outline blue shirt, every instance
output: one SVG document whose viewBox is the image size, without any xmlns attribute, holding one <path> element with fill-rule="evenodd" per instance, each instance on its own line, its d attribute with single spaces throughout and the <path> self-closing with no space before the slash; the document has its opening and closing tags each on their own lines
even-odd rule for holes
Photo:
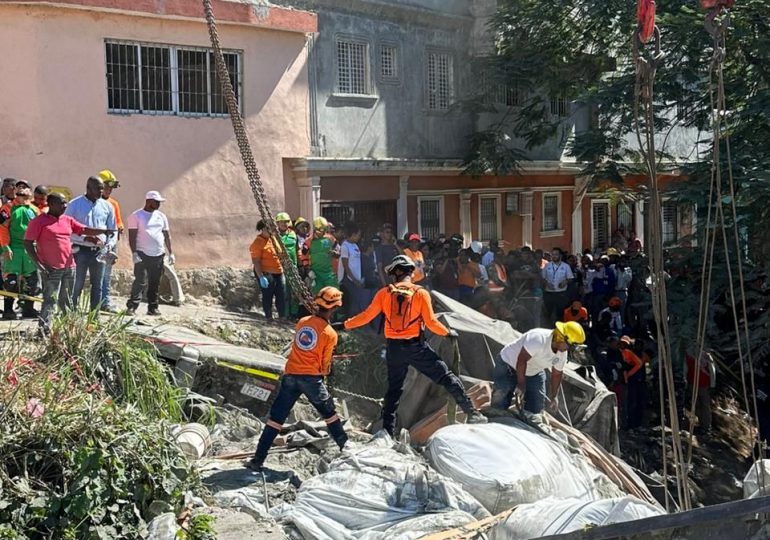
<svg viewBox="0 0 770 540">
<path fill-rule="evenodd" d="M 101 198 L 94 202 L 88 199 L 84 194 L 70 201 L 64 214 L 70 216 L 83 225 L 88 228 L 116 230 L 116 221 L 113 207 L 109 202 Z M 82 235 L 71 234 L 72 244 L 94 247 L 94 244 L 85 241 Z M 109 240 L 103 235 L 99 235 L 98 238 L 107 244 L 112 245 L 116 242 L 117 235 L 113 235 Z"/>
</svg>

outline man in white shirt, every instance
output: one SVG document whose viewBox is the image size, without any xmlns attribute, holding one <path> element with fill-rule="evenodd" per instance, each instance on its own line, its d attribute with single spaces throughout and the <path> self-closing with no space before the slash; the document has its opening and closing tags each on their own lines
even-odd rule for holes
<svg viewBox="0 0 770 540">
<path fill-rule="evenodd" d="M 129 236 L 129 243 L 132 253 L 135 277 L 127 305 L 128 314 L 134 314 L 141 301 L 143 290 L 147 288 L 148 315 L 160 315 L 159 308 L 158 292 L 160 281 L 164 268 L 164 258 L 168 256 L 170 264 L 174 262 L 169 231 L 168 219 L 159 209 L 161 204 L 165 200 L 158 191 L 148 191 L 146 195 L 145 207 L 137 210 L 128 217 L 127 224 Z"/>
<path fill-rule="evenodd" d="M 561 320 L 564 309 L 569 305 L 570 301 L 567 290 L 570 281 L 574 279 L 570 265 L 562 260 L 562 252 L 560 248 L 553 248 L 551 255 L 551 260 L 541 271 L 541 275 L 544 285 L 544 304 L 549 322 L 552 324 Z"/>
<path fill-rule="evenodd" d="M 349 318 L 363 311 L 368 305 L 369 301 L 366 297 L 362 271 L 361 251 L 358 243 L 361 238 L 361 229 L 354 223 L 348 223 L 345 228 L 346 238 L 341 245 L 340 254 L 340 262 L 337 277 L 343 292 L 347 297 L 345 303 L 346 313 Z"/>
<path fill-rule="evenodd" d="M 494 384 L 491 406 L 498 409 L 508 409 L 513 399 L 525 410 L 533 414 L 539 414 L 545 409 L 546 389 L 546 369 L 551 369 L 551 384 L 547 395 L 549 400 L 549 409 L 558 410 L 557 397 L 567 359 L 567 351 L 571 345 L 582 344 L 585 340 L 585 332 L 581 325 L 575 322 L 557 322 L 554 330 L 537 328 L 524 333 L 519 339 L 503 348 L 495 361 Z"/>
</svg>

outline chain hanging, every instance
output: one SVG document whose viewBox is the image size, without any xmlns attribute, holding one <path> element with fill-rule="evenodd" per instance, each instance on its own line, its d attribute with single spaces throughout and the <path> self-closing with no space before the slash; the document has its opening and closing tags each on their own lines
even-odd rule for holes
<svg viewBox="0 0 770 540">
<path fill-rule="evenodd" d="M 217 29 L 212 7 L 211 0 L 202 0 L 204 11 L 214 55 L 218 76 L 231 120 L 244 167 L 245 167 L 252 193 L 261 217 L 265 223 L 270 234 L 270 240 L 280 261 L 292 293 L 310 313 L 315 313 L 317 309 L 311 292 L 300 276 L 297 268 L 291 259 L 277 232 L 277 227 L 271 212 L 251 148 L 243 119 L 224 57 L 222 53 Z"/>
</svg>

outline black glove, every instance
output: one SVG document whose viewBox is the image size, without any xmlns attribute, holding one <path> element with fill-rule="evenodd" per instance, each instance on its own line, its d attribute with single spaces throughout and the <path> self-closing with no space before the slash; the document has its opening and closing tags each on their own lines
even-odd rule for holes
<svg viewBox="0 0 770 540">
<path fill-rule="evenodd" d="M 345 331 L 344 322 L 333 322 L 335 323 L 331 323 L 331 327 L 335 330 L 340 331 Z"/>
</svg>

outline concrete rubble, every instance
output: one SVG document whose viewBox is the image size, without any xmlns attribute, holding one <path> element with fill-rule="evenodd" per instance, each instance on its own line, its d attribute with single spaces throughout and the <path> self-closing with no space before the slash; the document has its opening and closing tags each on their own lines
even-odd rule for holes
<svg viewBox="0 0 770 540">
<path fill-rule="evenodd" d="M 571 364 L 564 379 L 569 411 L 565 423 L 549 416 L 490 415 L 490 424 L 483 426 L 462 425 L 463 415 L 458 412 L 456 425 L 448 425 L 447 397 L 416 374 L 410 374 L 399 414 L 402 439 L 395 442 L 377 428 L 378 408 L 370 401 L 335 392 L 339 410 L 346 419 L 345 427 L 353 444 L 340 453 L 309 404 L 300 400 L 269 454 L 265 472 L 258 474 L 243 466 L 254 450 L 282 370 L 283 356 L 271 352 L 229 344 L 185 328 L 165 325 L 137 330 L 157 345 L 161 357 L 174 366 L 178 382 L 191 390 L 187 409 L 193 419 L 213 416 L 210 452 L 196 463 L 207 492 L 190 498 L 194 512 L 214 515 L 218 539 L 308 539 L 523 538 L 572 533 L 591 525 L 612 526 L 648 517 L 666 517 L 660 485 L 619 458 L 616 412 L 602 383 L 580 365 Z M 489 402 L 489 369 L 494 355 L 517 332 L 475 312 L 468 313 L 438 297 L 442 321 L 458 331 L 463 380 L 477 406 Z M 332 382 L 358 394 L 377 395 L 380 381 L 359 374 L 383 368 L 377 345 L 344 341 L 358 339 L 344 334 L 341 343 L 343 361 Z M 437 338 L 431 344 L 449 361 L 453 352 Z M 156 540 L 164 540 L 165 516 L 158 517 Z M 288 325 L 281 334 L 288 343 L 292 335 Z M 264 389 L 258 396 L 251 386 Z M 358 357 L 366 348 L 368 357 Z"/>
</svg>

